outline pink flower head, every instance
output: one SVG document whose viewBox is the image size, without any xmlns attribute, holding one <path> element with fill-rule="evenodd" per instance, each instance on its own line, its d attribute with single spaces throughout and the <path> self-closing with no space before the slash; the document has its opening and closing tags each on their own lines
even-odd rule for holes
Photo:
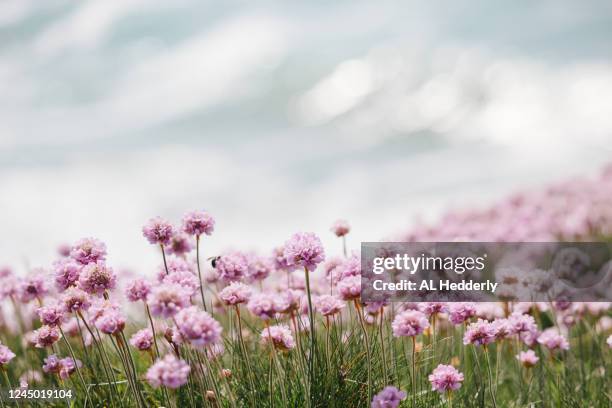
<svg viewBox="0 0 612 408">
<path fill-rule="evenodd" d="M 60 360 L 54 353 L 43 359 L 44 363 L 42 367 L 42 368 L 45 373 L 58 373 L 60 369 Z"/>
<path fill-rule="evenodd" d="M 249 266 L 248 259 L 243 253 L 236 251 L 231 251 L 219 257 L 216 262 L 215 266 L 219 276 L 219 278 L 226 282 L 232 282 L 241 280 L 248 272 Z"/>
<path fill-rule="evenodd" d="M 468 326 L 466 331 L 464 335 L 463 341 L 464 345 L 473 344 L 477 346 L 485 345 L 495 341 L 495 336 L 496 332 L 494 326 L 490 323 L 482 319 L 478 319 L 476 322 L 472 323 Z"/>
<path fill-rule="evenodd" d="M 278 311 L 277 305 L 278 301 L 278 295 L 267 293 L 259 293 L 252 296 L 247 305 L 248 310 L 254 315 L 264 320 L 268 320 L 274 318 L 274 317 Z"/>
<path fill-rule="evenodd" d="M 533 350 L 529 350 L 525 351 L 521 351 L 518 355 L 516 355 L 517 360 L 519 360 L 524 367 L 529 368 L 535 366 L 539 360 L 539 359 Z"/>
<path fill-rule="evenodd" d="M 257 255 L 251 255 L 249 258 L 249 266 L 246 275 L 249 281 L 261 281 L 267 278 L 273 270 L 274 266 L 273 261 L 269 258 Z"/>
<path fill-rule="evenodd" d="M 288 313 L 293 312 L 298 310 L 302 304 L 303 292 L 299 290 L 291 289 L 286 289 L 279 294 L 275 299 L 275 308 L 278 313 Z M 305 303 L 306 307 L 308 305 Z"/>
<path fill-rule="evenodd" d="M 0 369 L 16 356 L 7 346 L 0 344 Z"/>
<path fill-rule="evenodd" d="M 331 316 L 336 314 L 340 312 L 345 307 L 345 303 L 336 297 L 332 295 L 322 295 L 317 298 L 315 302 L 315 306 L 316 310 L 324 316 Z"/>
<path fill-rule="evenodd" d="M 71 248 L 70 255 L 74 260 L 83 265 L 100 261 L 104 261 L 106 256 L 106 245 L 101 241 L 95 238 L 82 238 L 75 243 Z"/>
<path fill-rule="evenodd" d="M 101 315 L 97 316 L 95 320 L 95 326 L 102 332 L 106 334 L 116 334 L 120 332 L 124 329 L 126 323 L 126 319 L 120 311 L 118 306 L 111 306 L 103 309 Z"/>
<path fill-rule="evenodd" d="M 61 379 L 65 380 L 76 371 L 77 366 L 80 368 L 82 365 L 81 361 L 77 360 L 76 361 L 69 357 L 65 357 L 59 361 L 59 369 L 58 374 Z"/>
<path fill-rule="evenodd" d="M 167 253 L 172 254 L 179 256 L 189 253 L 193 248 L 194 246 L 191 239 L 185 234 L 177 233 L 173 235 L 167 248 Z"/>
<path fill-rule="evenodd" d="M 516 312 L 514 312 L 507 318 L 512 334 L 519 334 L 525 332 L 537 332 L 537 325 L 533 316 Z"/>
<path fill-rule="evenodd" d="M 21 302 L 26 303 L 31 301 L 35 299 L 41 299 L 44 295 L 48 293 L 47 286 L 46 286 L 42 270 L 37 270 L 34 272 L 38 274 L 29 277 L 24 279 L 20 281 L 18 288 L 18 295 Z"/>
<path fill-rule="evenodd" d="M 457 390 L 461 387 L 461 383 L 464 379 L 464 375 L 451 365 L 447 365 L 439 364 L 428 377 L 429 380 L 432 385 L 432 389 L 441 393 L 449 392 Z"/>
<path fill-rule="evenodd" d="M 184 340 L 189 341 L 194 347 L 205 347 L 218 342 L 221 338 L 222 328 L 219 322 L 210 316 L 207 312 L 200 310 L 194 306 L 179 311 L 175 318 L 178 329 Z"/>
<path fill-rule="evenodd" d="M 344 262 L 343 258 L 336 256 L 328 258 L 324 263 L 323 267 L 326 277 L 333 278 L 335 282 L 338 280 L 338 276 L 336 272 L 339 266 Z"/>
<path fill-rule="evenodd" d="M 53 304 L 55 305 L 44 306 L 37 309 L 37 313 L 43 325 L 56 326 L 60 324 L 64 316 L 64 312 L 63 307 L 59 304 Z"/>
<path fill-rule="evenodd" d="M 358 299 L 361 295 L 361 276 L 348 276 L 339 281 L 337 285 L 337 289 L 341 299 L 347 301 Z"/>
<path fill-rule="evenodd" d="M 147 301 L 151 309 L 152 315 L 168 318 L 172 317 L 182 309 L 188 307 L 190 304 L 190 295 L 188 290 L 177 284 L 171 283 L 164 283 L 152 289 L 152 291 L 148 297 Z"/>
<path fill-rule="evenodd" d="M 342 280 L 348 277 L 357 276 L 361 276 L 361 260 L 358 254 L 354 253 L 346 259 L 335 269 L 334 273 L 337 277 L 337 280 Z"/>
<path fill-rule="evenodd" d="M 567 350 L 570 348 L 568 340 L 562 335 L 558 333 L 555 328 L 550 328 L 543 331 L 537 339 L 537 342 L 543 345 L 550 350 Z"/>
<path fill-rule="evenodd" d="M 146 328 L 138 331 L 130 338 L 129 343 L 133 346 L 139 350 L 143 351 L 150 350 L 154 343 L 153 334 L 150 328 Z"/>
<path fill-rule="evenodd" d="M 501 340 L 509 337 L 512 333 L 512 327 L 508 319 L 504 318 L 499 318 L 490 323 L 494 331 L 496 340 Z"/>
<path fill-rule="evenodd" d="M 127 299 L 131 302 L 146 301 L 147 297 L 151 291 L 151 285 L 148 281 L 141 278 L 132 280 L 128 283 L 125 292 Z"/>
<path fill-rule="evenodd" d="M 284 246 L 281 246 L 274 248 L 272 257 L 274 264 L 274 270 L 281 271 L 290 272 L 296 269 L 298 267 L 295 265 L 290 265 L 288 264 L 284 254 Z"/>
<path fill-rule="evenodd" d="M 227 305 L 232 306 L 247 302 L 248 302 L 252 294 L 252 291 L 250 287 L 242 283 L 238 282 L 233 282 L 219 292 L 219 298 Z"/>
<path fill-rule="evenodd" d="M 116 276 L 114 273 L 112 268 L 106 266 L 103 261 L 98 261 L 94 263 L 90 263 L 83 267 L 79 279 L 79 287 L 87 293 L 101 295 L 110 290 L 114 289 L 116 285 Z"/>
<path fill-rule="evenodd" d="M 70 287 L 63 294 L 60 301 L 63 306 L 65 312 L 69 313 L 87 310 L 91 305 L 90 295 L 84 291 L 78 288 Z"/>
<path fill-rule="evenodd" d="M 163 385 L 169 388 L 176 389 L 187 383 L 190 372 L 190 366 L 185 361 L 177 359 L 173 354 L 167 354 L 163 359 L 159 359 L 155 364 L 150 367 L 146 374 L 146 378 L 148 383 L 155 388 L 157 388 Z"/>
<path fill-rule="evenodd" d="M 184 288 L 188 291 L 190 296 L 196 293 L 200 287 L 200 282 L 197 276 L 195 276 L 192 272 L 184 271 L 179 272 L 175 272 L 165 276 L 162 282 L 165 283 L 174 283 L 178 284 Z"/>
<path fill-rule="evenodd" d="M 430 317 L 447 311 L 447 305 L 443 302 L 422 302 L 424 303 L 419 303 L 418 307 L 420 311 L 424 313 L 426 316 Z"/>
<path fill-rule="evenodd" d="M 398 408 L 402 400 L 406 399 L 406 393 L 400 390 L 393 386 L 387 386 L 380 392 L 373 397 L 371 404 L 371 408 Z"/>
<path fill-rule="evenodd" d="M 57 327 L 43 326 L 41 328 L 33 332 L 33 339 L 35 347 L 40 348 L 50 347 L 59 340 L 61 336 L 59 331 Z"/>
<path fill-rule="evenodd" d="M 469 302 L 459 302 L 455 303 L 451 303 L 448 309 L 449 319 L 453 324 L 458 325 L 463 323 L 472 317 L 476 315 L 477 310 L 474 304 Z"/>
<path fill-rule="evenodd" d="M 313 233 L 295 233 L 290 239 L 285 242 L 284 249 L 284 256 L 288 265 L 291 266 L 297 266 L 305 268 L 310 271 L 316 270 L 317 265 L 325 260 L 325 253 L 320 239 Z"/>
<path fill-rule="evenodd" d="M 57 254 L 63 257 L 70 257 L 71 247 L 69 244 L 65 243 L 61 244 L 57 247 Z"/>
<path fill-rule="evenodd" d="M 208 212 L 204 211 L 192 211 L 187 213 L 183 216 L 182 225 L 182 230 L 189 235 L 198 236 L 203 235 L 201 234 L 211 235 L 214 230 L 215 220 L 210 216 Z"/>
<path fill-rule="evenodd" d="M 330 229 L 337 237 L 341 237 L 347 235 L 350 231 L 350 227 L 349 223 L 345 220 L 336 220 Z"/>
<path fill-rule="evenodd" d="M 260 336 L 261 338 L 261 342 L 263 345 L 270 344 L 275 348 L 283 351 L 287 351 L 293 349 L 296 344 L 293 337 L 291 331 L 288 326 L 284 325 L 273 325 L 263 330 Z"/>
<path fill-rule="evenodd" d="M 176 272 L 189 272 L 193 273 L 193 269 L 188 262 L 183 259 L 175 257 L 168 257 L 166 265 L 163 264 L 159 266 L 157 278 L 161 283 L 168 274 L 172 274 Z M 167 265 L 167 273 L 166 271 L 166 267 Z"/>
<path fill-rule="evenodd" d="M 426 317 L 423 313 L 416 310 L 406 310 L 396 315 L 392 323 L 393 334 L 397 337 L 408 336 L 412 337 L 420 334 L 429 327 L 429 323 Z"/>
<path fill-rule="evenodd" d="M 150 219 L 147 223 L 142 229 L 144 237 L 152 244 L 166 245 L 169 244 L 171 239 L 174 234 L 174 230 L 172 225 L 167 221 L 160 217 L 156 217 Z"/>
<path fill-rule="evenodd" d="M 70 258 L 63 258 L 53 263 L 55 275 L 55 285 L 59 291 L 63 291 L 72 286 L 76 286 L 79 278 L 82 265 Z"/>
</svg>

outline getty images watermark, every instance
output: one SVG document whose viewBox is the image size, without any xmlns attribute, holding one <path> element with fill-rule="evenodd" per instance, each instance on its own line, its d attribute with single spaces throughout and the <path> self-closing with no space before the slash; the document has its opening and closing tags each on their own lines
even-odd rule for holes
<svg viewBox="0 0 612 408">
<path fill-rule="evenodd" d="M 611 243 L 587 242 L 565 243 L 502 243 L 468 242 L 406 243 L 396 242 L 366 242 L 361 245 L 362 279 L 362 301 L 580 301 L 612 301 L 612 247 Z"/>
</svg>

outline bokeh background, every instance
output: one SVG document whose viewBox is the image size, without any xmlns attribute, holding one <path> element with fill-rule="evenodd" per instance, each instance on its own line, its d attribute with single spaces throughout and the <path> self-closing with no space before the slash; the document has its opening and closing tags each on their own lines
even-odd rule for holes
<svg viewBox="0 0 612 408">
<path fill-rule="evenodd" d="M 612 156 L 612 4 L 608 1 L 515 1 L 502 4 L 483 1 L 437 1 L 241 2 L 125 0 L 119 1 L 1 0 L 0 11 L 0 261 L 20 269 L 50 263 L 59 244 L 92 235 L 108 243 L 110 263 L 146 272 L 158 262 L 158 255 L 142 238 L 140 228 L 148 218 L 157 214 L 177 222 L 185 209 L 208 209 L 218 221 L 214 236 L 203 243 L 208 255 L 230 247 L 267 250 L 298 230 L 316 231 L 330 247 L 340 249 L 328 228 L 336 218 L 347 218 L 354 227 L 348 243 L 384 238 L 419 221 L 435 220 L 445 209 L 481 207 L 516 190 L 536 188 L 551 181 L 597 172 Z"/>
</svg>

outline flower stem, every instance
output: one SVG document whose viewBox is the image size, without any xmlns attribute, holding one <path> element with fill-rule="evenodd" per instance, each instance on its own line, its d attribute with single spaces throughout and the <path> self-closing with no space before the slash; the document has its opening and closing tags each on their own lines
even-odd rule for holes
<svg viewBox="0 0 612 408">
<path fill-rule="evenodd" d="M 369 337 L 366 329 L 364 320 L 363 311 L 360 307 L 357 299 L 355 299 L 354 303 L 359 320 L 364 336 L 365 343 L 366 349 L 367 367 L 368 385 L 367 383 L 368 397 L 368 401 L 372 401 L 372 390 L 371 359 L 371 353 L 369 341 Z"/>
<path fill-rule="evenodd" d="M 310 344 L 309 367 L 309 374 L 310 390 L 312 389 L 312 384 L 314 376 L 314 363 L 315 355 L 314 357 L 315 347 L 315 336 L 314 317 L 312 303 L 310 284 L 309 271 L 305 266 L 304 270 L 305 274 L 305 280 L 307 292 L 308 305 L 310 325 Z M 312 401 L 312 394 L 310 391 L 309 400 Z"/>
<path fill-rule="evenodd" d="M 157 357 L 161 357 L 157 341 L 156 332 L 153 319 L 148 305 L 145 301 L 145 308 L 151 327 L 154 343 L 156 354 Z"/>
<path fill-rule="evenodd" d="M 73 350 L 60 325 L 58 325 L 59 330 L 64 341 L 69 351 L 71 357 L 75 365 L 77 373 L 86 394 L 86 401 L 90 399 L 90 394 L 81 371 Z M 115 400 L 111 399 L 113 406 Z M 111 397 L 112 399 L 112 392 Z"/>
<path fill-rule="evenodd" d="M 204 310 L 207 311 L 203 286 L 203 282 L 201 273 L 200 258 L 200 235 L 196 235 L 196 259 L 198 274 L 200 285 L 200 292 Z"/>
<path fill-rule="evenodd" d="M 484 347 L 484 351 L 486 359 L 488 372 L 489 380 L 489 388 L 493 404 L 495 408 L 497 407 L 494 390 L 493 389 L 492 374 L 489 356 L 488 350 L 485 344 Z"/>
</svg>

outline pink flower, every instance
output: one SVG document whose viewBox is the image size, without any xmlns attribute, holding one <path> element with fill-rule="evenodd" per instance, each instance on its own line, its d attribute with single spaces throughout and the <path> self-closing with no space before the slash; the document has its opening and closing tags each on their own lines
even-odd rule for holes
<svg viewBox="0 0 612 408">
<path fill-rule="evenodd" d="M 262 331 L 261 336 L 260 334 L 262 344 L 272 344 L 275 348 L 283 351 L 287 351 L 293 349 L 296 344 L 293 337 L 292 333 L 288 326 L 284 325 L 273 325 L 275 326 L 270 326 Z"/>
<path fill-rule="evenodd" d="M 452 366 L 448 365 L 439 364 L 428 377 L 429 380 L 432 385 L 432 389 L 441 393 L 449 392 L 457 390 L 461 387 L 461 383 L 464 379 L 464 375 Z"/>
<path fill-rule="evenodd" d="M 281 246 L 274 248 L 272 257 L 274 264 L 274 269 L 280 271 L 290 272 L 296 269 L 298 267 L 295 265 L 290 265 L 288 264 L 284 254 L 284 246 Z"/>
<path fill-rule="evenodd" d="M 494 327 L 489 322 L 479 318 L 476 322 L 472 323 L 468 326 L 466 331 L 464 335 L 463 342 L 464 345 L 473 344 L 477 346 L 485 345 L 495 341 L 495 336 L 496 332 Z"/>
<path fill-rule="evenodd" d="M 177 359 L 174 355 L 168 353 L 164 358 L 159 360 L 152 366 L 148 370 L 146 374 L 147 383 L 156 388 L 163 386 L 174 389 L 178 388 L 187 383 L 189 375 L 191 370 L 189 366 L 185 361 Z"/>
<path fill-rule="evenodd" d="M 55 304 L 57 305 L 44 306 L 37 309 L 37 313 L 43 325 L 54 326 L 59 325 L 64 316 L 63 315 L 63 309 L 60 304 Z"/>
<path fill-rule="evenodd" d="M 118 306 L 111 306 L 103 309 L 101 315 L 97 316 L 95 320 L 95 326 L 102 332 L 109 335 L 116 334 L 120 332 L 124 329 L 126 323 L 126 319 L 120 311 Z"/>
<path fill-rule="evenodd" d="M 569 343 L 565 337 L 557 332 L 556 328 L 551 328 L 544 330 L 537 339 L 537 342 L 545 346 L 550 350 L 569 350 Z"/>
<path fill-rule="evenodd" d="M 169 244 L 171 239 L 174 234 L 174 230 L 172 225 L 168 222 L 160 217 L 156 217 L 150 219 L 146 225 L 142 228 L 143 236 L 152 244 L 156 244 L 165 245 Z"/>
<path fill-rule="evenodd" d="M 175 257 L 168 257 L 166 265 L 161 265 L 159 266 L 157 278 L 158 282 L 162 282 L 168 274 L 172 274 L 176 272 L 189 272 L 194 273 L 193 269 L 188 262 L 183 259 Z M 166 267 L 167 265 L 167 273 L 166 271 Z"/>
<path fill-rule="evenodd" d="M 476 315 L 476 308 L 473 303 L 465 302 L 460 302 L 456 303 L 451 303 L 448 309 L 449 319 L 453 324 L 458 325 L 463 323 L 472 317 Z"/>
<path fill-rule="evenodd" d="M 429 323 L 425 315 L 421 312 L 414 310 L 407 310 L 398 314 L 397 314 L 392 323 L 393 334 L 397 337 L 408 336 L 412 337 L 420 334 L 429 327 Z"/>
<path fill-rule="evenodd" d="M 427 317 L 431 317 L 432 315 L 436 315 L 447 311 L 447 305 L 443 302 L 422 302 L 424 303 L 419 303 L 418 307 L 420 311 L 424 313 Z"/>
<path fill-rule="evenodd" d="M 146 328 L 138 331 L 130 338 L 129 343 L 133 346 L 139 350 L 143 351 L 150 350 L 154 343 L 153 334 L 150 328 Z"/>
<path fill-rule="evenodd" d="M 256 255 L 251 255 L 248 260 L 249 262 L 249 266 L 246 275 L 249 281 L 261 281 L 267 278 L 273 270 L 274 266 L 272 260 L 268 258 L 262 256 Z"/>
<path fill-rule="evenodd" d="M 172 254 L 179 256 L 189 253 L 193 248 L 194 246 L 191 239 L 185 234 L 177 233 L 173 235 L 167 248 L 167 253 Z"/>
<path fill-rule="evenodd" d="M 58 374 L 61 379 L 65 380 L 76 371 L 77 366 L 80 368 L 82 365 L 81 361 L 77 360 L 76 361 L 69 357 L 59 360 L 59 369 Z"/>
<path fill-rule="evenodd" d="M 202 234 L 211 235 L 214 230 L 215 220 L 205 211 L 192 211 L 187 213 L 183 216 L 182 225 L 182 230 L 189 235 L 198 236 Z"/>
<path fill-rule="evenodd" d="M 42 368 L 45 373 L 58 373 L 60 369 L 60 360 L 54 353 L 43 359 L 44 363 L 42 367 Z"/>
<path fill-rule="evenodd" d="M 63 294 L 60 301 L 63 306 L 65 312 L 70 313 L 89 309 L 91 305 L 90 297 L 87 293 L 80 289 L 73 287 L 69 287 Z"/>
<path fill-rule="evenodd" d="M 507 320 L 511 330 L 512 334 L 519 334 L 525 332 L 537 332 L 537 325 L 532 315 L 522 314 L 515 312 L 509 316 Z"/>
<path fill-rule="evenodd" d="M 241 280 L 248 272 L 249 266 L 248 259 L 243 253 L 236 251 L 231 251 L 219 257 L 216 262 L 215 266 L 219 276 L 219 278 L 226 282 L 232 282 Z"/>
<path fill-rule="evenodd" d="M 0 369 L 10 361 L 16 356 L 7 346 L 0 344 Z"/>
<path fill-rule="evenodd" d="M 73 245 L 70 252 L 70 255 L 74 260 L 83 265 L 100 261 L 104 261 L 106 256 L 106 245 L 101 241 L 95 238 L 82 238 Z"/>
<path fill-rule="evenodd" d="M 361 295 L 361 276 L 348 276 L 339 281 L 337 285 L 337 289 L 341 299 L 347 301 L 358 299 Z"/>
<path fill-rule="evenodd" d="M 31 301 L 35 299 L 41 299 L 44 295 L 48 293 L 47 287 L 44 279 L 42 270 L 35 270 L 36 275 L 21 280 L 17 289 L 19 298 L 21 302 L 26 303 Z"/>
<path fill-rule="evenodd" d="M 148 295 L 151 291 L 151 284 L 147 281 L 143 279 L 139 278 L 131 281 L 127 285 L 125 292 L 127 299 L 131 302 L 146 301 Z"/>
<path fill-rule="evenodd" d="M 345 303 L 336 297 L 332 295 L 320 295 L 315 301 L 315 306 L 316 310 L 324 316 L 331 316 L 340 312 L 345 307 Z"/>
<path fill-rule="evenodd" d="M 295 233 L 290 239 L 285 242 L 283 253 L 287 263 L 290 266 L 297 266 L 305 268 L 310 271 L 316 270 L 317 265 L 325 260 L 325 253 L 320 239 L 313 233 Z"/>
<path fill-rule="evenodd" d="M 152 315 L 168 318 L 172 317 L 182 309 L 188 307 L 190 304 L 190 298 L 189 291 L 177 284 L 172 284 L 164 283 L 152 289 L 152 291 L 148 297 L 147 301 L 151 309 Z"/>
<path fill-rule="evenodd" d="M 199 310 L 196 306 L 192 306 L 178 312 L 175 318 L 177 327 L 183 339 L 189 341 L 194 347 L 205 347 L 213 344 L 219 342 L 221 338 L 222 328 L 219 322 L 210 316 L 207 312 Z"/>
<path fill-rule="evenodd" d="M 94 263 L 90 263 L 83 267 L 79 279 L 79 288 L 87 292 L 87 293 L 101 295 L 110 290 L 114 289 L 116 285 L 116 276 L 114 273 L 112 268 L 106 266 L 103 261 L 98 261 Z"/>
<path fill-rule="evenodd" d="M 33 332 L 33 339 L 35 347 L 40 348 L 50 347 L 59 340 L 61 336 L 59 331 L 57 327 L 43 326 L 41 328 Z"/>
<path fill-rule="evenodd" d="M 72 286 L 76 286 L 79 278 L 82 265 L 78 263 L 72 259 L 68 258 L 64 258 L 57 261 L 53 264 L 55 275 L 55 284 L 59 291 L 63 291 Z"/>
<path fill-rule="evenodd" d="M 535 366 L 539 359 L 533 350 L 528 350 L 526 351 L 522 351 L 517 355 L 516 356 L 517 360 L 519 360 L 524 367 L 529 368 Z"/>
<path fill-rule="evenodd" d="M 350 231 L 350 227 L 349 223 L 345 220 L 336 220 L 330 229 L 337 237 L 341 237 L 347 235 Z"/>
<path fill-rule="evenodd" d="M 354 253 L 350 257 L 346 259 L 335 269 L 334 274 L 337 280 L 342 280 L 349 277 L 356 276 L 361 276 L 361 260 L 359 256 Z"/>
<path fill-rule="evenodd" d="M 184 288 L 189 292 L 189 296 L 193 296 L 197 292 L 200 287 L 200 282 L 198 278 L 191 272 L 185 271 L 175 272 L 165 276 L 162 282 L 165 283 L 174 283 L 178 284 Z"/>
<path fill-rule="evenodd" d="M 232 306 L 247 302 L 250 298 L 252 294 L 252 291 L 250 287 L 242 283 L 238 282 L 233 282 L 219 292 L 219 298 L 227 305 Z"/>
<path fill-rule="evenodd" d="M 268 320 L 274 318 L 274 317 L 278 311 L 277 304 L 279 300 L 278 295 L 265 293 L 260 293 L 252 296 L 247 305 L 247 309 L 254 315 L 264 320 Z"/>
<path fill-rule="evenodd" d="M 400 390 L 393 386 L 387 386 L 380 392 L 373 397 L 371 404 L 371 408 L 397 408 L 400 404 L 407 396 L 405 392 Z"/>
</svg>

